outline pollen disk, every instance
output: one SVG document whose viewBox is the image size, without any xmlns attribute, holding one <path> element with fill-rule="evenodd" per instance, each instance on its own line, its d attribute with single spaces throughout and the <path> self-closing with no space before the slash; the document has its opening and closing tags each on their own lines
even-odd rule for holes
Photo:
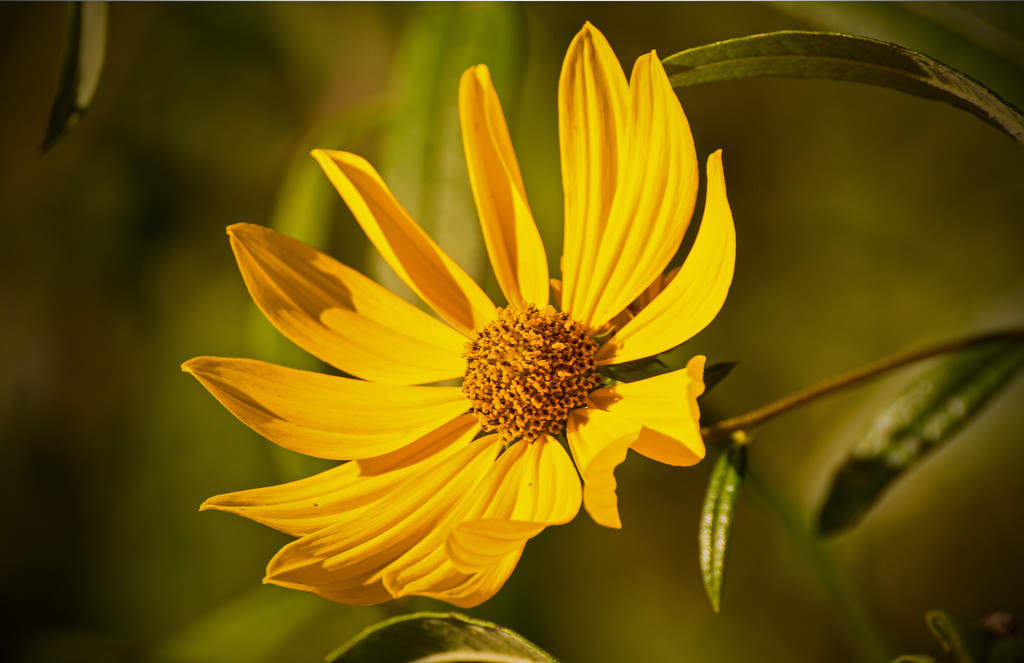
<svg viewBox="0 0 1024 663">
<path fill-rule="evenodd" d="M 523 308 L 511 306 L 498 310 L 498 317 L 481 330 L 476 339 L 467 344 L 464 356 L 468 363 L 462 389 L 472 403 L 472 409 L 485 431 L 498 431 L 506 444 L 522 439 L 531 442 L 544 433 L 555 434 L 562 432 L 570 410 L 585 405 L 587 394 L 602 383 L 594 362 L 597 346 L 579 323 L 549 306 L 539 309 L 531 304 Z"/>
</svg>

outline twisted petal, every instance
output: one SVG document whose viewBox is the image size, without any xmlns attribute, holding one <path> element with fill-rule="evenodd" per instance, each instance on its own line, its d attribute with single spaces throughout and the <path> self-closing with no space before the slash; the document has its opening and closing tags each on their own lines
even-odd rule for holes
<svg viewBox="0 0 1024 663">
<path fill-rule="evenodd" d="M 630 304 L 662 272 L 681 241 L 693 209 L 697 188 L 697 166 L 692 137 L 683 111 L 660 62 L 653 52 L 637 59 L 629 84 L 627 112 L 616 136 L 617 169 L 613 188 L 596 195 L 593 190 L 587 192 L 591 197 L 587 210 L 601 209 L 606 215 L 605 224 L 593 223 L 582 233 L 579 263 L 572 258 L 573 247 L 568 241 L 570 223 L 575 223 L 568 208 L 570 197 L 580 194 L 566 187 L 567 214 L 564 310 L 592 330 L 597 329 Z M 595 164 L 580 163 L 568 164 L 563 161 L 563 172 L 571 168 L 594 168 Z M 572 113 L 579 109 L 562 107 L 563 112 Z M 615 193 L 608 207 L 609 190 Z M 601 162 L 601 174 L 608 168 Z"/>
<path fill-rule="evenodd" d="M 574 312 L 582 310 L 587 293 L 587 284 L 595 264 L 599 239 L 603 234 L 618 183 L 626 138 L 627 115 L 629 102 L 627 82 L 620 64 L 604 36 L 588 22 L 570 44 L 560 75 L 558 95 L 560 152 L 564 197 L 564 240 L 562 264 L 563 285 L 562 310 Z"/>
<path fill-rule="evenodd" d="M 583 481 L 583 505 L 595 522 L 608 527 L 622 528 L 617 507 L 616 485 L 614 469 L 624 461 L 628 450 L 640 434 L 641 426 L 602 410 L 586 408 L 571 411 L 567 427 L 567 435 L 571 451 Z"/>
<path fill-rule="evenodd" d="M 466 411 L 470 406 L 458 387 L 386 385 L 292 369 L 254 360 L 199 357 L 184 363 L 183 369 L 192 374 L 227 408 L 244 423 L 272 441 L 284 447 L 307 455 L 331 459 L 369 458 L 394 451 L 451 421 Z"/>
<path fill-rule="evenodd" d="M 494 318 L 495 307 L 486 295 L 472 279 L 446 255 L 410 217 L 393 196 L 375 169 L 361 157 L 350 153 L 326 150 L 313 150 L 314 155 L 371 241 L 389 265 L 439 316 L 468 337 Z"/>
<path fill-rule="evenodd" d="M 543 307 L 549 300 L 547 260 L 541 239 L 528 205 L 522 179 L 502 110 L 486 66 L 479 65 L 467 70 L 460 79 L 459 106 L 463 140 L 470 180 L 480 219 L 487 250 L 499 284 L 509 303 L 521 307 L 528 302 Z"/>
<path fill-rule="evenodd" d="M 695 356 L 684 369 L 630 383 L 619 384 L 599 389 L 589 395 L 589 405 L 604 410 L 643 427 L 632 449 L 657 461 L 671 465 L 686 466 L 695 464 L 703 458 L 705 450 L 699 430 L 699 412 L 696 399 L 704 391 L 703 374 L 705 356 Z"/>
<path fill-rule="evenodd" d="M 270 562 L 265 581 L 314 593 L 345 604 L 362 605 L 377 603 L 408 593 L 395 576 L 417 568 L 418 578 L 406 575 L 407 581 L 432 576 L 438 591 L 450 591 L 459 585 L 472 584 L 469 574 L 460 574 L 445 558 L 434 553 L 443 546 L 443 538 L 465 512 L 472 496 L 502 447 L 498 436 L 492 436 L 466 444 L 458 444 L 455 453 L 439 453 L 397 472 L 385 472 L 365 480 L 377 483 L 382 499 L 374 499 L 350 512 L 341 512 L 331 526 L 303 537 L 284 547 Z M 466 436 L 453 431 L 462 443 Z M 427 559 L 427 564 L 416 564 Z"/>
<path fill-rule="evenodd" d="M 734 272 L 736 244 L 734 225 L 726 194 L 720 150 L 708 159 L 708 192 L 703 219 L 694 244 L 681 269 L 661 293 L 626 324 L 598 351 L 597 360 L 600 365 L 620 363 L 654 355 L 672 348 L 697 334 L 717 315 L 725 300 Z"/>
<path fill-rule="evenodd" d="M 480 487 L 476 505 L 463 523 L 457 526 L 447 540 L 447 554 L 459 569 L 468 572 L 481 570 L 498 563 L 507 556 L 522 548 L 526 541 L 539 533 L 548 525 L 565 523 L 575 517 L 582 500 L 580 484 L 571 460 L 563 448 L 549 435 L 532 443 L 518 442 L 504 452 Z"/>
<path fill-rule="evenodd" d="M 346 463 L 310 477 L 279 485 L 236 492 L 213 497 L 205 501 L 200 509 L 225 511 L 251 519 L 296 537 L 301 537 L 346 521 L 355 528 L 363 517 L 372 521 L 380 515 L 382 506 L 400 492 L 407 492 L 425 471 L 429 471 L 468 444 L 480 429 L 474 414 L 465 414 L 405 447 L 380 457 Z"/>
<path fill-rule="evenodd" d="M 363 379 L 392 384 L 416 384 L 458 377 L 465 372 L 465 363 L 461 356 L 465 338 L 448 326 L 422 311 L 356 271 L 303 243 L 264 227 L 248 224 L 236 224 L 228 228 L 232 246 L 248 289 L 259 308 L 284 335 L 301 347 L 330 365 Z"/>
</svg>

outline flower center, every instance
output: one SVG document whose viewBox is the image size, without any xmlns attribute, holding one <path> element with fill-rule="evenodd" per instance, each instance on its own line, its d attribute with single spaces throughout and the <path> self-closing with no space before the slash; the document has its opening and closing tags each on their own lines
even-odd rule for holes
<svg viewBox="0 0 1024 663">
<path fill-rule="evenodd" d="M 549 306 L 539 309 L 530 303 L 524 310 L 511 306 L 498 310 L 498 317 L 481 330 L 475 340 L 467 343 L 464 355 L 467 367 L 462 389 L 472 403 L 472 408 L 485 431 L 498 431 L 506 444 L 521 439 L 532 441 L 544 433 L 555 434 L 562 432 L 570 410 L 585 405 L 587 394 L 600 384 L 601 379 L 596 370 L 595 356 L 598 345 L 588 337 L 584 328 L 565 314 Z"/>
</svg>

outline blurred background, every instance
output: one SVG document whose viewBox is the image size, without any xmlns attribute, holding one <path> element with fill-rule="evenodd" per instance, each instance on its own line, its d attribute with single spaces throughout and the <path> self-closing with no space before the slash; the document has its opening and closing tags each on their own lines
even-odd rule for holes
<svg viewBox="0 0 1024 663">
<path fill-rule="evenodd" d="M 663 56 L 713 41 L 782 29 L 834 30 L 894 41 L 964 71 L 1019 107 L 1024 106 L 1024 11 L 1019 3 L 243 4 L 111 4 L 105 65 L 93 105 L 78 126 L 46 155 L 40 150 L 56 86 L 65 6 L 58 3 L 2 3 L 0 9 L 0 230 L 0 502 L 2 506 L 0 659 L 21 663 L 134 661 L 270 663 L 319 660 L 363 628 L 392 614 L 449 608 L 440 602 L 413 598 L 376 608 L 350 608 L 260 582 L 267 562 L 288 537 L 241 518 L 196 510 L 207 496 L 304 477 L 325 465 L 276 448 L 238 422 L 178 366 L 195 355 L 245 356 L 316 368 L 257 315 L 238 273 L 223 229 L 236 221 L 276 226 L 391 284 L 347 210 L 307 154 L 313 146 L 354 150 L 376 164 L 403 203 L 463 266 L 492 289 L 469 194 L 456 115 L 457 76 L 470 64 L 489 63 L 503 103 L 531 202 L 554 266 L 561 249 L 561 184 L 558 161 L 556 87 L 564 50 L 586 19 L 605 33 L 626 69 L 651 48 Z M 703 422 L 724 418 L 876 358 L 950 337 L 1023 323 L 1024 149 L 966 111 L 851 82 L 763 79 L 697 86 L 680 91 L 701 160 L 721 147 L 738 234 L 737 270 L 729 299 L 719 317 L 683 351 L 741 364 L 704 402 Z M 818 544 L 811 556 L 755 493 L 744 494 L 736 522 L 721 615 L 712 613 L 701 586 L 695 533 L 711 463 L 687 469 L 663 467 L 634 454 L 617 472 L 623 530 L 604 530 L 583 515 L 532 540 L 512 579 L 494 599 L 467 613 L 513 628 L 567 663 L 610 661 L 857 661 L 859 636 L 812 559 L 828 558 L 893 653 L 941 653 L 922 621 L 925 610 L 940 607 L 974 619 L 1002 609 L 1024 619 L 1024 409 L 1024 381 L 1018 380 L 975 423 L 896 486 L 857 527 Z M 910 369 L 791 413 L 760 428 L 750 454 L 751 469 L 787 501 L 797 524 L 808 529 L 833 469 L 866 423 L 916 371 Z"/>
</svg>

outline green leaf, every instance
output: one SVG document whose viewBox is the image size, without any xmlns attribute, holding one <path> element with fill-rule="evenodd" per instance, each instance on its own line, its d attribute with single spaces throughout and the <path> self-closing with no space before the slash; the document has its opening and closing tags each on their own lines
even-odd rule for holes
<svg viewBox="0 0 1024 663">
<path fill-rule="evenodd" d="M 942 101 L 972 113 L 1024 144 L 1024 118 L 1018 110 L 972 78 L 927 56 L 887 42 L 835 33 L 804 31 L 781 31 L 724 41 L 687 50 L 665 58 L 663 62 L 673 87 L 754 77 L 778 77 L 817 78 L 857 82 L 885 87 L 923 98 Z"/>
<path fill-rule="evenodd" d="M 153 662 L 186 661 L 193 663 L 259 663 L 276 659 L 288 640 L 325 609 L 325 603 L 316 597 L 298 592 L 270 590 L 260 586 L 227 602 L 216 610 L 201 617 L 155 646 L 146 659 Z"/>
<path fill-rule="evenodd" d="M 558 663 L 555 659 L 517 634 L 501 626 L 455 613 L 431 613 L 423 612 L 394 618 L 368 628 L 348 643 L 327 657 L 328 663 L 456 663 L 460 662 L 515 663 Z"/>
<path fill-rule="evenodd" d="M 709 392 L 729 375 L 739 362 L 734 361 L 732 362 L 718 362 L 706 367 L 704 371 L 703 380 L 705 385 L 705 389 L 702 396 Z"/>
<path fill-rule="evenodd" d="M 939 610 L 931 610 L 926 613 L 925 618 L 926 624 L 939 641 L 945 651 L 953 653 L 957 663 L 985 663 L 988 648 L 995 637 L 993 633 L 976 623 L 958 615 Z"/>
<path fill-rule="evenodd" d="M 884 491 L 902 474 L 913 467 L 979 413 L 990 398 L 996 394 L 1024 364 L 1024 340 L 1002 339 L 962 351 L 950 356 L 918 378 L 878 415 L 854 446 L 849 456 L 837 470 L 818 518 L 818 532 L 828 533 L 853 524 L 864 515 Z"/>
<path fill-rule="evenodd" d="M 896 658 L 890 663 L 937 663 L 935 659 L 929 655 L 917 654 L 912 655 L 903 655 Z"/>
<path fill-rule="evenodd" d="M 44 152 L 52 148 L 81 119 L 91 102 L 97 87 L 104 60 L 107 12 L 106 2 L 68 2 L 60 69 L 56 96 L 51 112 L 42 148 Z"/>
<path fill-rule="evenodd" d="M 724 580 L 725 562 L 735 514 L 735 507 L 746 470 L 746 445 L 735 444 L 719 456 L 713 469 L 704 501 L 699 532 L 700 563 L 705 589 L 715 612 L 719 611 Z"/>
</svg>

